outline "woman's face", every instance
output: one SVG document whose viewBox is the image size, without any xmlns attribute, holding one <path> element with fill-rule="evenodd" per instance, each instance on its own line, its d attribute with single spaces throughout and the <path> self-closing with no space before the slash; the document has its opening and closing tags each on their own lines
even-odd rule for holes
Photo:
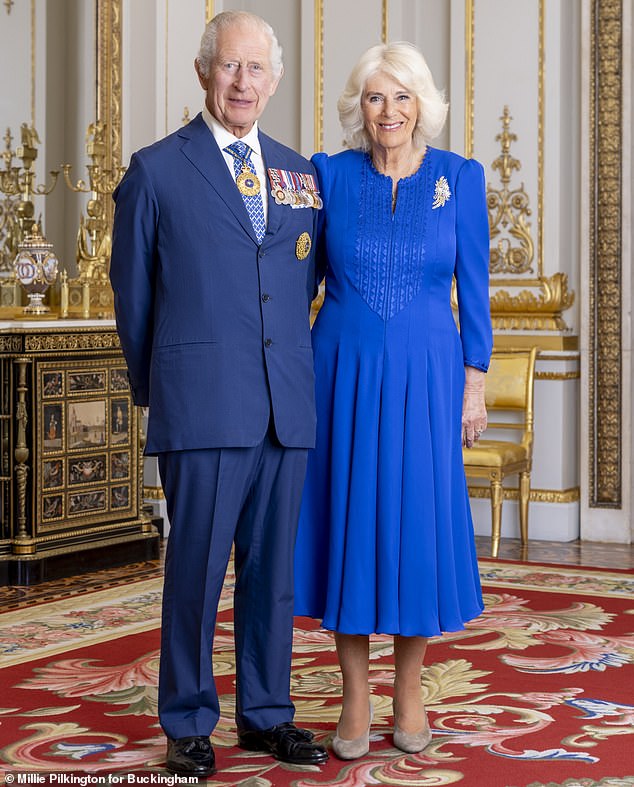
<svg viewBox="0 0 634 787">
<path fill-rule="evenodd" d="M 371 140 L 372 147 L 387 149 L 410 148 L 412 144 L 412 138 L 417 120 L 417 102 L 414 93 L 383 72 L 378 72 L 368 78 L 361 100 L 361 105 L 365 126 Z"/>
</svg>

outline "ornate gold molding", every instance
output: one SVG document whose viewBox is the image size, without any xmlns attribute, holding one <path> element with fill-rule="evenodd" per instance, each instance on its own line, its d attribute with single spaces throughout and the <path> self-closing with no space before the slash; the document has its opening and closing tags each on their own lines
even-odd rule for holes
<svg viewBox="0 0 634 787">
<path fill-rule="evenodd" d="M 122 543 L 139 537 L 138 525 L 147 525 L 147 520 L 141 517 L 124 522 L 120 521 L 109 524 L 64 531 L 37 536 L 29 539 L 29 547 L 28 554 L 35 554 L 37 545 L 44 545 L 56 542 L 62 539 L 67 540 L 88 537 L 101 534 L 108 538 L 108 544 Z M 97 542 L 86 539 L 81 543 L 68 545 L 55 549 L 46 549 L 47 554 L 74 552 L 84 550 L 88 546 L 93 547 Z M 119 530 L 123 533 L 119 539 L 112 539 L 108 537 L 111 532 Z M 24 554 L 24 550 L 15 550 L 15 554 Z M 156 528 L 152 527 L 152 532 L 156 532 Z M 141 530 L 147 532 L 147 527 Z"/>
<path fill-rule="evenodd" d="M 574 292 L 568 290 L 567 274 L 559 272 L 548 278 L 541 279 L 539 292 L 537 294 L 529 290 L 523 290 L 516 295 L 511 295 L 507 290 L 498 290 L 490 299 L 493 327 L 497 330 L 569 330 L 562 316 L 562 312 L 570 307 L 574 301 Z"/>
<path fill-rule="evenodd" d="M 121 33 L 122 0 L 96 0 L 97 26 L 97 114 L 96 121 L 101 121 L 107 128 L 105 157 L 105 165 L 110 168 L 121 166 L 121 128 L 122 124 L 121 107 L 122 64 Z"/>
<path fill-rule="evenodd" d="M 388 6 L 388 0 L 382 0 L 382 26 L 381 39 L 383 44 L 386 44 L 388 41 L 388 23 L 389 25 L 388 16 L 389 11 Z"/>
<path fill-rule="evenodd" d="M 10 336 L 4 335 L 0 337 L 0 352 L 22 352 L 22 340 L 21 336 Z"/>
<path fill-rule="evenodd" d="M 205 15 L 206 25 L 215 15 L 214 4 L 214 0 L 205 0 Z"/>
<path fill-rule="evenodd" d="M 465 17 L 466 21 L 465 40 L 465 142 L 465 157 L 469 158 L 473 156 L 474 98 L 474 85 L 475 51 L 474 45 L 475 29 L 475 0 L 465 0 Z"/>
<path fill-rule="evenodd" d="M 323 71 L 324 37 L 323 6 L 323 0 L 314 0 L 314 147 L 315 151 L 321 151 L 323 148 L 323 81 L 324 75 Z"/>
<path fill-rule="evenodd" d="M 622 360 L 622 276 L 622 96 L 623 52 L 623 9 L 621 0 L 592 0 L 591 11 L 589 132 L 590 168 L 589 218 L 590 244 L 588 367 L 589 383 L 589 506 L 595 508 L 622 508 Z"/>
<path fill-rule="evenodd" d="M 35 0 L 31 0 L 30 8 L 31 28 L 31 124 L 32 128 L 36 128 L 36 112 L 35 108 L 36 104 L 36 52 L 37 48 L 36 43 L 36 13 Z"/>
<path fill-rule="evenodd" d="M 105 332 L 56 334 L 26 335 L 25 340 L 25 352 L 52 351 L 59 351 L 84 349 L 88 350 L 99 349 L 120 349 L 120 340 L 115 330 Z"/>
<path fill-rule="evenodd" d="M 548 333 L 544 332 L 540 333 L 529 332 L 525 333 L 516 332 L 512 333 L 494 333 L 494 349 L 514 349 L 538 346 L 540 350 L 559 351 L 577 351 L 579 342 L 577 335 L 568 335 Z"/>
<path fill-rule="evenodd" d="M 535 373 L 535 379 L 546 380 L 567 380 L 580 379 L 580 373 L 577 369 L 576 371 L 558 372 L 541 371 Z"/>
<path fill-rule="evenodd" d="M 164 492 L 162 486 L 154 486 L 144 485 L 142 497 L 147 500 L 161 500 L 165 499 Z"/>
<path fill-rule="evenodd" d="M 544 139 L 545 117 L 545 0 L 539 0 L 538 17 L 539 36 L 538 43 L 538 132 L 537 165 L 538 190 L 537 199 L 537 247 L 538 273 L 541 279 L 543 275 L 544 261 Z"/>
<path fill-rule="evenodd" d="M 579 501 L 580 497 L 580 492 L 579 487 L 576 487 L 564 490 L 530 489 L 530 502 L 536 502 L 560 504 L 567 504 Z M 476 486 L 469 485 L 468 490 L 469 496 L 475 499 L 486 499 L 490 498 L 490 486 Z M 503 496 L 505 500 L 519 500 L 519 490 L 514 487 L 503 487 Z"/>
</svg>

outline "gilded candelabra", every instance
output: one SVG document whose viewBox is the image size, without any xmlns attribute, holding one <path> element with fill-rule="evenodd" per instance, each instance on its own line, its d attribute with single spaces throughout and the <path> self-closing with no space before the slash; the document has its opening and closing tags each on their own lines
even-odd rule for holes
<svg viewBox="0 0 634 787">
<path fill-rule="evenodd" d="M 111 247 L 111 225 L 110 198 L 126 168 L 109 165 L 107 158 L 106 123 L 98 120 L 88 126 L 86 138 L 86 149 L 90 162 L 87 166 L 88 181 L 81 179 L 74 184 L 70 177 L 71 164 L 64 164 L 62 168 L 66 184 L 73 192 L 90 194 L 85 214 L 81 213 L 76 246 L 76 259 L 79 271 L 78 278 L 63 280 L 62 298 L 68 305 L 68 314 L 85 317 L 92 316 L 110 316 L 113 312 L 113 298 L 108 276 Z"/>
<path fill-rule="evenodd" d="M 2 153 L 3 166 L 0 170 L 0 191 L 3 196 L 0 202 L 0 274 L 2 275 L 0 305 L 11 307 L 19 306 L 21 297 L 13 271 L 13 262 L 18 251 L 18 247 L 33 230 L 35 223 L 35 208 L 33 200 L 34 196 L 46 196 L 55 188 L 59 171 L 51 171 L 52 180 L 49 185 L 42 184 L 36 185 L 34 166 L 38 152 L 37 146 L 40 142 L 37 132 L 33 126 L 22 122 L 20 132 L 20 144 L 14 152 L 12 148 L 13 137 L 8 127 L 4 137 L 5 147 Z"/>
</svg>

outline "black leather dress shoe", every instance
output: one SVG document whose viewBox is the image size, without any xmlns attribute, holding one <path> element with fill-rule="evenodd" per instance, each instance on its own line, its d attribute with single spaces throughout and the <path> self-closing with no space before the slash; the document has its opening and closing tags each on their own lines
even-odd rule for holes
<svg viewBox="0 0 634 787">
<path fill-rule="evenodd" d="M 215 763 L 215 755 L 208 736 L 192 736 L 175 739 L 168 739 L 166 769 L 171 773 L 184 776 L 198 776 L 202 777 L 211 775 L 216 772 Z"/>
<path fill-rule="evenodd" d="M 324 764 L 328 759 L 327 751 L 323 746 L 313 743 L 313 734 L 307 730 L 298 728 L 293 723 L 287 722 L 265 730 L 247 730 L 239 731 L 239 747 L 251 751 L 262 751 L 269 752 L 277 759 L 284 762 L 301 765 L 314 764 Z"/>
</svg>

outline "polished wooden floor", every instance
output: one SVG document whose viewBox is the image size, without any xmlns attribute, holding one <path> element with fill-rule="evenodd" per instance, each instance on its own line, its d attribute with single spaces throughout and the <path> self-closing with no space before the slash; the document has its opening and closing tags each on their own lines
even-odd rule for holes
<svg viewBox="0 0 634 787">
<path fill-rule="evenodd" d="M 163 548 L 160 559 L 113 568 L 39 584 L 31 587 L 12 586 L 0 588 L 0 610 L 5 611 L 60 598 L 98 590 L 139 580 L 162 576 Z M 624 545 L 584 542 L 579 541 L 566 543 L 542 541 L 530 541 L 524 549 L 518 539 L 501 539 L 499 558 L 503 560 L 523 561 L 574 566 L 579 565 L 590 567 L 623 570 L 634 570 L 634 545 Z M 475 537 L 479 557 L 490 557 L 490 539 L 486 537 Z"/>
</svg>

